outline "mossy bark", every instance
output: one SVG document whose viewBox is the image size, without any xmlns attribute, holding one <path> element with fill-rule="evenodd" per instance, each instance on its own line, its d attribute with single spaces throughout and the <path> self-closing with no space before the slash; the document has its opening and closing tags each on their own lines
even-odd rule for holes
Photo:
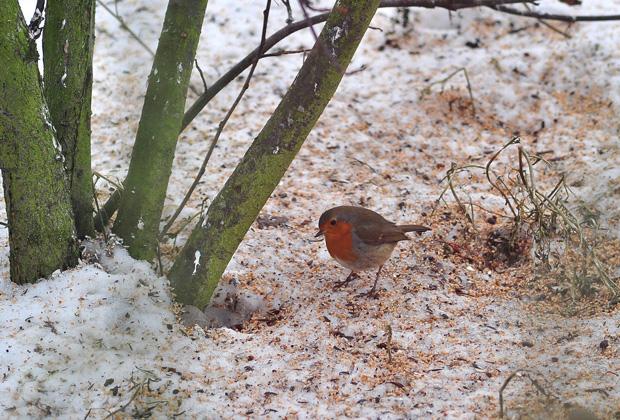
<svg viewBox="0 0 620 420">
<path fill-rule="evenodd" d="M 91 126 L 92 61 L 94 41 L 95 0 L 53 0 L 47 2 L 45 25 L 43 37 L 44 92 L 58 140 L 63 148 L 66 160 L 65 164 L 69 182 L 69 187 L 78 237 L 94 236 L 93 215 L 93 196 L 91 162 Z"/>
<path fill-rule="evenodd" d="M 168 275 L 178 299 L 184 303 L 202 307 L 208 304 L 212 294 L 233 254 L 262 207 L 279 182 L 334 93 L 379 4 L 379 0 L 339 0 L 335 5 L 318 39 L 296 78 L 277 108 L 194 230 Z"/>
<path fill-rule="evenodd" d="M 62 151 L 55 135 L 48 109 L 43 96 L 37 64 L 38 58 L 35 43 L 29 39 L 26 25 L 17 0 L 4 0 L 0 9 L 0 62 L 2 66 L 0 73 L 0 158 L 9 228 L 10 260 L 10 278 L 17 283 L 32 282 L 53 272 L 77 264 L 78 252 Z"/>
<path fill-rule="evenodd" d="M 145 100 L 127 177 L 124 184 L 124 189 L 113 231 L 121 237 L 134 258 L 149 260 L 154 257 L 159 229 L 160 220 L 171 170 L 177 139 L 180 131 L 190 76 L 207 4 L 207 0 L 169 0 L 168 7 L 149 79 Z"/>
</svg>

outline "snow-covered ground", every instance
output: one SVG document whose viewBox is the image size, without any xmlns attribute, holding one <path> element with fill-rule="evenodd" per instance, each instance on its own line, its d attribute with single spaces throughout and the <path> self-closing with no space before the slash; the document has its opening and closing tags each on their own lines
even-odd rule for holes
<svg viewBox="0 0 620 420">
<path fill-rule="evenodd" d="M 195 418 L 230 417 L 421 417 L 482 418 L 498 416 L 500 387 L 513 372 L 528 370 L 505 386 L 504 401 L 509 417 L 540 416 L 545 405 L 560 419 L 580 407 L 607 419 L 620 415 L 620 313 L 617 307 L 590 306 L 568 317 L 551 293 L 538 285 L 528 261 L 512 267 L 484 265 L 484 238 L 470 231 L 455 206 L 443 206 L 430 216 L 443 186 L 439 182 L 452 162 L 482 164 L 515 133 L 521 135 L 525 149 L 545 154 L 581 199 L 601 213 L 601 223 L 617 238 L 620 226 L 618 128 L 620 108 L 620 22 L 572 25 L 565 37 L 534 21 L 482 9 L 450 13 L 444 10 L 413 9 L 407 29 L 394 22 L 395 12 L 380 10 L 336 94 L 263 212 L 263 220 L 278 215 L 274 223 L 255 223 L 228 268 L 208 317 L 189 312 L 183 319 L 232 328 L 188 328 L 179 323 L 180 309 L 174 305 L 166 282 L 148 263 L 132 261 L 121 247 L 96 241 L 87 243 L 83 265 L 32 285 L 16 286 L 8 279 L 8 235 L 1 228 L 0 329 L 0 409 L 3 417 L 103 418 L 109 415 Z M 93 109 L 93 168 L 105 176 L 122 180 L 127 169 L 150 66 L 150 55 L 98 6 Z M 330 258 L 323 243 L 311 241 L 320 213 L 337 204 L 365 205 L 393 221 L 425 223 L 434 230 L 399 246 L 384 271 L 378 300 L 356 297 L 370 286 L 370 272 L 340 291 L 331 286 L 348 274 Z M 182 217 L 196 215 L 205 197 L 213 197 L 276 106 L 303 62 L 301 54 L 262 59 L 247 94 L 225 130 L 204 178 Z M 209 84 L 259 43 L 263 3 L 210 0 L 197 56 Z M 192 181 L 218 124 L 244 82 L 238 79 L 212 101 L 180 138 L 165 213 L 172 213 Z M 147 44 L 155 49 L 166 1 L 126 0 L 118 3 L 118 11 Z M 620 13 L 620 0 L 586 0 L 581 8 L 571 8 L 556 1 L 542 1 L 541 9 L 568 14 Z M 469 180 L 471 196 L 487 207 L 496 208 L 502 204 L 477 177 Z M 462 67 L 467 69 L 476 108 L 475 118 L 462 72 L 424 96 L 424 88 Z M 312 34 L 304 30 L 281 44 L 288 49 L 311 46 Z M 162 247 L 167 265 L 189 233 L 187 229 Z M 273 2 L 270 32 L 285 25 L 286 14 L 281 2 Z M 110 186 L 99 180 L 100 200 L 104 200 Z M 541 173 L 539 183 L 553 182 L 553 173 Z M 479 223 L 487 230 L 486 214 L 479 212 Z M 201 81 L 195 73 L 192 84 L 200 91 Z M 500 157 L 503 163 L 515 156 L 514 151 Z M 454 245 L 447 253 L 444 240 Z"/>
</svg>

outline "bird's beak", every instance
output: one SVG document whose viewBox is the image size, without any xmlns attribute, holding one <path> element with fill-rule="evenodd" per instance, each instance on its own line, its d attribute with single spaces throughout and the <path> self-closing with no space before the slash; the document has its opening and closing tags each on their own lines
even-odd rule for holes
<svg viewBox="0 0 620 420">
<path fill-rule="evenodd" d="M 313 236 L 316 237 L 320 237 L 324 235 L 324 232 L 321 230 L 320 230 Z"/>
</svg>

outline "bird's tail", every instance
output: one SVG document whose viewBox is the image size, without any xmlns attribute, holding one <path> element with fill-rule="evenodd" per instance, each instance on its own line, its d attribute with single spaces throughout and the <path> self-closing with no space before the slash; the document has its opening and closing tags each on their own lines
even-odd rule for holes
<svg viewBox="0 0 620 420">
<path fill-rule="evenodd" d="M 397 225 L 398 228 L 403 232 L 416 232 L 420 233 L 425 232 L 431 230 L 430 228 L 424 226 L 418 225 Z"/>
</svg>

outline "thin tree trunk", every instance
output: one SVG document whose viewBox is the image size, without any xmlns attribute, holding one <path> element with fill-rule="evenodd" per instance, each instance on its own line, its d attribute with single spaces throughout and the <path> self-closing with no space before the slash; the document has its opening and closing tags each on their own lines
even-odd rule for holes
<svg viewBox="0 0 620 420">
<path fill-rule="evenodd" d="M 52 121 L 57 133 L 57 138 L 64 149 L 66 160 L 65 164 L 69 180 L 69 186 L 77 233 L 81 237 L 94 235 L 93 218 L 93 196 L 91 162 L 91 127 L 92 60 L 94 40 L 95 0 L 52 0 L 47 2 L 45 26 L 43 37 L 44 75 L 44 90 Z"/>
<path fill-rule="evenodd" d="M 4 0 L 0 9 L 0 62 L 2 66 L 0 73 L 0 158 L 9 226 L 10 264 L 11 279 L 18 283 L 32 282 L 53 272 L 77 264 L 78 254 L 72 212 L 63 162 L 64 158 L 60 145 L 57 141 L 40 84 L 40 78 L 37 65 L 38 57 L 34 41 L 30 40 L 22 14 L 17 0 Z"/>
<path fill-rule="evenodd" d="M 220 278 L 236 249 L 262 207 L 279 182 L 312 128 L 338 87 L 343 75 L 379 4 L 379 0 L 339 0 L 335 5 L 320 36 L 292 85 L 271 117 L 196 227 L 169 273 L 169 278 L 177 296 L 181 302 L 202 307 L 207 305 Z"/>
<path fill-rule="evenodd" d="M 150 260 L 154 257 L 161 216 L 178 136 L 180 131 L 187 91 L 196 50 L 208 0 L 170 0 L 168 6 L 157 50 L 149 79 L 145 100 L 127 177 L 125 183 L 118 214 L 113 229 L 129 247 L 129 253 L 135 258 Z"/>
</svg>

